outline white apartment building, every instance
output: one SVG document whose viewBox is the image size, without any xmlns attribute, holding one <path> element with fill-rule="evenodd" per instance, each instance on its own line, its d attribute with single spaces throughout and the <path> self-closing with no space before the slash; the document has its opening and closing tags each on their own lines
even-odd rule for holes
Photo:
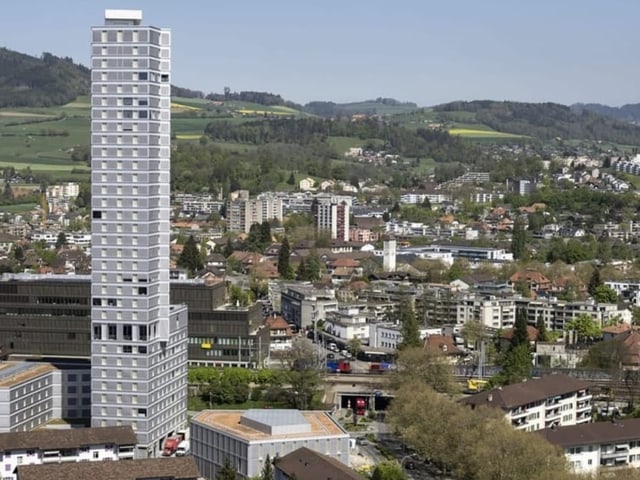
<svg viewBox="0 0 640 480">
<path fill-rule="evenodd" d="M 350 218 L 350 210 L 352 202 L 352 197 L 326 194 L 317 195 L 312 208 L 316 222 L 316 226 L 319 231 L 324 231 L 329 233 L 331 239 L 336 240 L 349 241 Z"/>
<path fill-rule="evenodd" d="M 2 480 L 16 480 L 20 477 L 15 474 L 16 467 L 23 465 L 39 465 L 66 462 L 78 462 L 109 461 L 129 459 L 134 459 L 134 447 L 137 440 L 135 435 L 130 427 L 106 427 L 102 428 L 44 429 L 27 432 L 0 433 L 0 465 L 2 469 Z"/>
<path fill-rule="evenodd" d="M 544 430 L 538 433 L 551 443 L 562 448 L 573 471 L 579 473 L 594 474 L 601 470 L 609 467 L 626 468 L 640 468 L 640 418 L 630 418 L 608 422 L 595 422 Z"/>
<path fill-rule="evenodd" d="M 334 336 L 345 340 L 346 341 L 356 338 L 362 341 L 369 338 L 370 327 L 367 318 L 367 314 L 359 309 L 357 306 L 340 308 L 337 312 L 333 312 L 327 316 L 323 326 L 324 330 Z"/>
<path fill-rule="evenodd" d="M 142 25 L 142 12 L 138 10 L 105 10 L 105 25 L 92 27 L 91 90 L 92 224 L 92 426 L 131 425 L 138 437 L 137 458 L 158 456 L 165 438 L 186 425 L 187 371 L 187 307 L 169 305 L 170 185 L 170 95 L 171 32 L 167 29 Z"/>
<path fill-rule="evenodd" d="M 462 325 L 471 321 L 478 321 L 490 329 L 508 329 L 513 327 L 515 323 L 516 311 L 515 300 L 512 298 L 504 298 L 492 296 L 487 297 L 474 294 L 466 294 L 459 297 L 456 305 L 457 311 L 456 323 Z"/>
<path fill-rule="evenodd" d="M 275 219 L 283 221 L 283 204 L 281 196 L 273 193 L 264 193 L 253 199 L 249 198 L 248 191 L 239 191 L 237 197 L 229 202 L 227 206 L 227 228 L 231 231 L 248 233 L 252 225 L 258 223 Z"/>
<path fill-rule="evenodd" d="M 569 376 L 558 374 L 554 374 L 535 379 L 484 391 L 463 399 L 460 402 L 473 408 L 483 405 L 490 406 L 501 409 L 512 426 L 519 430 L 532 431 L 561 426 L 582 424 L 591 422 L 592 416 L 592 396 L 590 392 L 590 383 Z"/>
</svg>

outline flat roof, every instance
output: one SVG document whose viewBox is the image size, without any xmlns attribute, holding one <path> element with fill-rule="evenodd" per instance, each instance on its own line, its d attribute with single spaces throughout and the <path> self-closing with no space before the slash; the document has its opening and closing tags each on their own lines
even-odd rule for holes
<svg viewBox="0 0 640 480">
<path fill-rule="evenodd" d="M 246 411 L 238 410 L 206 410 L 201 412 L 193 418 L 192 422 L 242 439 L 248 442 L 255 441 L 282 440 L 332 436 L 341 437 L 349 434 L 325 411 L 300 411 L 293 409 L 291 410 L 299 413 L 309 425 L 308 431 L 300 432 L 290 432 L 271 435 L 265 432 L 241 423 L 242 416 Z"/>
<path fill-rule="evenodd" d="M 0 362 L 0 387 L 11 387 L 31 379 L 36 378 L 46 373 L 56 370 L 56 368 L 52 365 L 47 363 L 15 362 L 10 361 L 8 362 Z"/>
<path fill-rule="evenodd" d="M 110 20 L 142 20 L 142 10 L 137 10 L 115 9 L 105 9 L 105 19 Z"/>
</svg>

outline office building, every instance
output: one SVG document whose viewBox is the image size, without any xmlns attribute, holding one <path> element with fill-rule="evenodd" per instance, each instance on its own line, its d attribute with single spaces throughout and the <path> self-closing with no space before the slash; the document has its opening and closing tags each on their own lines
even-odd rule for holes
<svg viewBox="0 0 640 480">
<path fill-rule="evenodd" d="M 105 10 L 105 25 L 92 27 L 91 118 L 92 198 L 92 352 L 92 426 L 131 425 L 138 437 L 136 458 L 157 456 L 165 438 L 186 425 L 187 373 L 187 309 L 183 306 L 172 306 L 169 302 L 170 186 L 170 85 L 171 33 L 167 29 L 142 25 L 142 12 L 138 10 Z"/>
<path fill-rule="evenodd" d="M 301 411 L 293 409 L 251 409 L 244 411 L 229 411 L 221 410 L 202 411 L 193 418 L 191 425 L 191 443 L 192 453 L 203 476 L 214 479 L 227 459 L 236 470 L 240 479 L 254 478 L 259 475 L 268 456 L 272 460 L 282 457 L 302 447 L 327 455 L 348 466 L 349 462 L 349 435 L 328 412 L 320 411 Z"/>
</svg>

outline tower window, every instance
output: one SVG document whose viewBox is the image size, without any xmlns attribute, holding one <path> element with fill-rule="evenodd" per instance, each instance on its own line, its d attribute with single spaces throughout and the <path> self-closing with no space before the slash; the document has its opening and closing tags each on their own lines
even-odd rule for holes
<svg viewBox="0 0 640 480">
<path fill-rule="evenodd" d="M 102 219 L 102 212 L 100 211 L 93 211 L 92 216 L 93 219 Z"/>
</svg>

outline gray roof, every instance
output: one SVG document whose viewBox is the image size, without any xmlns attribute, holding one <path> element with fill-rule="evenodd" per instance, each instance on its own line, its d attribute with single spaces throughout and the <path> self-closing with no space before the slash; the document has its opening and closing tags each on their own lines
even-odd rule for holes
<svg viewBox="0 0 640 480">
<path fill-rule="evenodd" d="M 591 388 L 591 383 L 565 375 L 559 374 L 551 374 L 544 377 L 481 392 L 461 400 L 462 403 L 474 406 L 483 405 L 498 407 L 507 410 L 544 400 L 550 397 L 571 393 Z"/>
<path fill-rule="evenodd" d="M 605 422 L 587 423 L 541 430 L 536 432 L 546 438 L 550 443 L 564 447 L 600 444 L 640 440 L 640 418 L 619 420 L 615 422 Z"/>
<path fill-rule="evenodd" d="M 296 433 L 310 431 L 310 427 L 309 423 L 302 413 L 296 409 L 249 409 L 242 414 L 240 423 L 270 434 L 283 433 L 287 432 L 292 433 Z"/>
<path fill-rule="evenodd" d="M 302 447 L 282 457 L 275 460 L 276 469 L 280 470 L 288 476 L 286 477 L 308 480 L 363 480 L 363 477 L 343 463 L 335 459 L 312 450 L 306 447 Z"/>
<path fill-rule="evenodd" d="M 38 465 L 22 465 L 17 467 L 17 480 L 86 480 L 90 479 L 109 480 L 136 480 L 151 479 L 174 480 L 197 480 L 200 475 L 193 456 L 184 457 L 156 458 L 151 459 L 108 461 L 58 463 Z"/>
<path fill-rule="evenodd" d="M 0 451 L 6 451 L 26 449 L 54 450 L 68 448 L 77 448 L 83 446 L 111 444 L 116 445 L 136 445 L 137 439 L 131 426 L 115 426 L 113 427 L 81 428 L 61 429 L 47 429 L 24 432 L 16 432 L 0 433 Z"/>
</svg>

